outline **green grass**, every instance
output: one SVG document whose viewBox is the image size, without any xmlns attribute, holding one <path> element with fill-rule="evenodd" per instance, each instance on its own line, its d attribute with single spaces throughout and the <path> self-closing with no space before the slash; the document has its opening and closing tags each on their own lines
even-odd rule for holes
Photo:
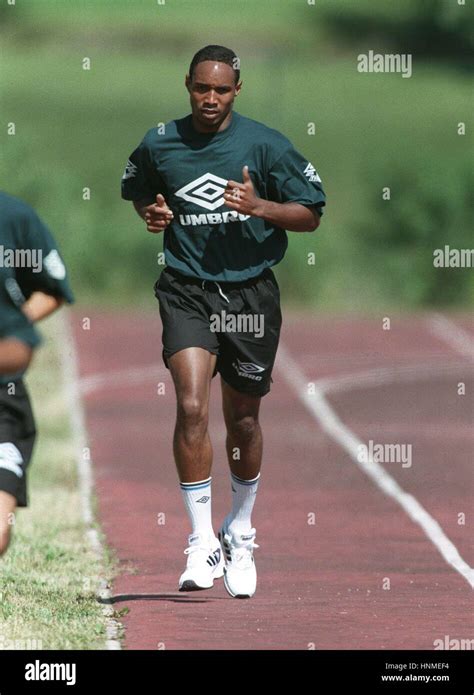
<svg viewBox="0 0 474 695">
<path fill-rule="evenodd" d="M 315 21 L 321 13 L 300 0 L 192 0 L 166 0 L 163 6 L 156 0 L 40 0 L 16 11 L 23 27 L 16 27 L 17 36 L 24 36 L 33 26 L 40 37 L 52 31 L 60 31 L 63 36 L 77 40 L 78 32 L 87 31 L 89 40 L 93 43 L 99 39 L 107 41 L 107 37 L 121 32 L 136 50 L 147 50 L 146 39 L 156 39 L 157 32 L 163 32 L 160 41 L 178 48 L 191 40 L 199 40 L 200 46 L 209 43 L 229 44 L 240 35 L 249 39 L 243 43 L 250 43 L 251 37 L 257 36 L 261 42 L 268 43 L 273 37 L 286 39 L 288 24 L 294 21 L 300 31 L 299 42 L 311 40 L 308 18 Z M 8 19 L 14 14 L 4 9 L 4 19 Z M 300 28 L 306 24 L 308 28 L 302 37 Z"/>
<path fill-rule="evenodd" d="M 289 303 L 344 310 L 391 305 L 409 308 L 406 301 L 387 289 L 382 277 L 371 273 L 370 248 L 359 232 L 376 217 L 374 198 L 384 185 L 397 189 L 396 171 L 445 171 L 468 160 L 472 149 L 471 128 L 463 138 L 456 134 L 456 123 L 469 120 L 471 84 L 464 73 L 416 62 L 411 80 L 397 75 L 359 74 L 356 69 L 358 49 L 339 45 L 324 27 L 323 14 L 332 4 L 325 0 L 312 7 L 299 0 L 200 2 L 182 0 L 161 5 L 151 2 L 43 1 L 18 10 L 18 21 L 10 21 L 2 60 L 4 121 L 16 123 L 17 135 L 0 137 L 3 153 L 0 174 L 7 190 L 35 204 L 60 241 L 72 273 L 73 284 L 81 302 L 154 306 L 152 288 L 160 269 L 155 262 L 162 238 L 147 234 L 130 205 L 120 200 L 120 179 L 126 159 L 149 127 L 189 113 L 188 97 L 182 81 L 194 50 L 209 42 L 228 43 L 241 55 L 244 87 L 236 105 L 238 111 L 284 132 L 320 171 L 329 201 L 321 227 L 314 235 L 290 234 L 290 249 L 276 271 Z M 456 247 L 457 227 L 449 224 L 444 231 L 447 242 Z M 306 265 L 307 251 L 317 252 L 317 266 Z M 92 58 L 92 70 L 81 70 L 83 56 Z M 316 123 L 316 136 L 306 135 L 308 122 Z M 91 188 L 91 201 L 82 201 L 82 188 Z M 398 190 L 398 196 L 416 196 L 416 190 Z M 387 13 L 395 12 L 388 2 L 383 4 Z M 340 2 L 341 11 L 351 5 Z M 466 295 L 456 298 L 461 305 Z"/>
<path fill-rule="evenodd" d="M 50 320 L 47 332 L 49 339 L 37 356 L 28 379 L 33 406 L 36 413 L 39 435 L 30 470 L 29 486 L 30 494 L 30 507 L 17 510 L 10 549 L 0 561 L 0 648 L 53 649 L 103 649 L 105 644 L 105 620 L 96 593 L 101 578 L 110 577 L 113 571 L 113 564 L 109 557 L 100 562 L 92 552 L 85 536 L 85 528 L 81 517 L 77 475 L 67 407 L 64 397 L 57 345 L 53 340 L 55 323 L 59 318 Z"/>
</svg>

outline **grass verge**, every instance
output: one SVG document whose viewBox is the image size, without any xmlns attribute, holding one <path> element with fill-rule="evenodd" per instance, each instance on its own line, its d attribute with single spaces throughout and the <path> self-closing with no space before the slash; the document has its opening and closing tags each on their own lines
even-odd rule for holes
<svg viewBox="0 0 474 695">
<path fill-rule="evenodd" d="M 106 620 L 96 596 L 102 578 L 112 576 L 114 563 L 106 550 L 104 559 L 97 559 L 86 538 L 86 530 L 82 517 L 74 448 L 60 365 L 60 346 L 54 338 L 60 317 L 56 317 L 44 324 L 45 344 L 38 354 L 27 379 L 39 433 L 29 475 L 30 506 L 16 513 L 12 542 L 8 552 L 0 561 L 0 649 L 79 649 L 104 649 L 106 640 Z"/>
</svg>

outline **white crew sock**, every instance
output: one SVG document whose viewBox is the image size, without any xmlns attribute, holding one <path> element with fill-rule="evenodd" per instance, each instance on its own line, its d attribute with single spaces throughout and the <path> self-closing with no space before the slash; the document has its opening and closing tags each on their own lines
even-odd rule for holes
<svg viewBox="0 0 474 695">
<path fill-rule="evenodd" d="M 192 527 L 192 534 L 201 534 L 206 538 L 212 538 L 215 536 L 212 525 L 211 508 L 211 476 L 208 479 L 189 483 L 180 482 L 180 486 L 186 508 Z"/>
<path fill-rule="evenodd" d="M 248 532 L 252 528 L 251 517 L 252 512 L 255 502 L 260 476 L 260 474 L 255 478 L 251 480 L 243 480 L 231 472 L 231 481 L 233 497 L 232 498 L 232 510 L 230 514 L 227 518 L 228 526 L 231 532 L 243 534 Z"/>
</svg>

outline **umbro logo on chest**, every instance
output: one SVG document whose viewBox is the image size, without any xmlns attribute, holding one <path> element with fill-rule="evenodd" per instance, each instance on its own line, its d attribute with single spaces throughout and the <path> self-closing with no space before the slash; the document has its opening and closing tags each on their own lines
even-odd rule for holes
<svg viewBox="0 0 474 695">
<path fill-rule="evenodd" d="M 214 211 L 225 204 L 225 200 L 223 196 L 227 184 L 227 180 L 207 172 L 207 173 L 185 185 L 177 191 L 174 195 L 209 211 Z M 215 212 L 211 212 L 211 214 L 183 214 L 179 215 L 180 222 L 183 226 L 194 225 L 192 226 L 244 221 L 250 218 L 250 215 L 243 215 L 234 210 L 229 210 L 221 213 Z"/>
<path fill-rule="evenodd" d="M 208 210 L 212 211 L 223 205 L 225 201 L 223 196 L 225 188 L 227 184 L 227 180 L 212 174 L 208 172 L 202 176 L 192 181 L 181 188 L 175 193 L 176 196 L 200 206 Z"/>
</svg>

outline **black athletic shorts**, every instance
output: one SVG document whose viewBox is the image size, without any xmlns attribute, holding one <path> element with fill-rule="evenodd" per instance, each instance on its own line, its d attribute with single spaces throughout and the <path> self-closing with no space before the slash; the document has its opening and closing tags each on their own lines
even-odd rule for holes
<svg viewBox="0 0 474 695">
<path fill-rule="evenodd" d="M 189 347 L 201 347 L 218 357 L 213 377 L 219 372 L 224 381 L 239 392 L 262 397 L 270 391 L 271 376 L 277 350 L 282 320 L 279 288 L 273 272 L 269 267 L 257 277 L 240 282 L 218 282 L 185 276 L 167 266 L 155 285 L 155 295 L 158 299 L 163 328 L 162 338 L 164 363 L 168 367 L 167 359 L 176 352 Z"/>
<path fill-rule="evenodd" d="M 22 507 L 28 506 L 27 491 L 27 468 L 31 458 L 36 434 L 35 423 L 27 390 L 22 379 L 13 382 L 15 390 L 14 394 L 9 392 L 12 386 L 0 384 L 0 490 L 13 495 L 17 500 L 17 506 Z"/>
</svg>

